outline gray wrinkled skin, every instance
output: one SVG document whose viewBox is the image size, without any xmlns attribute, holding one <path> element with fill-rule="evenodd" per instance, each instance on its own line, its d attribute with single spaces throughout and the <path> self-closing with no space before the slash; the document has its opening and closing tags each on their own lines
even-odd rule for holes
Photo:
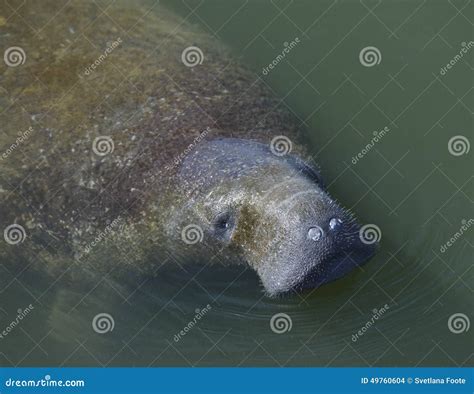
<svg viewBox="0 0 474 394">
<path fill-rule="evenodd" d="M 288 155 L 281 157 L 273 154 L 267 145 L 238 139 L 217 139 L 200 145 L 184 161 L 179 174 L 179 187 L 185 194 L 173 208 L 166 226 L 168 237 L 179 243 L 178 231 L 191 222 L 202 230 L 203 240 L 199 245 L 192 244 L 187 248 L 190 255 L 206 257 L 210 254 L 224 254 L 231 263 L 238 262 L 248 263 L 258 274 L 268 295 L 284 294 L 291 291 L 317 287 L 324 283 L 341 277 L 362 263 L 374 253 L 374 246 L 362 243 L 359 237 L 359 227 L 352 216 L 337 204 L 325 191 L 319 173 L 296 156 Z M 311 227 L 322 230 L 321 239 L 315 240 L 309 237 Z M 330 228 L 331 219 L 337 228 Z"/>
<path fill-rule="evenodd" d="M 140 3 L 116 2 L 104 15 L 94 1 L 73 0 L 64 5 L 52 0 L 27 3 L 21 20 L 14 14 L 5 16 L 6 24 L 0 27 L 2 46 L 19 45 L 27 52 L 27 61 L 19 67 L 1 67 L 0 82 L 3 92 L 0 98 L 0 149 L 4 153 L 17 138 L 19 132 L 32 127 L 31 135 L 18 149 L 0 160 L 0 229 L 15 223 L 25 227 L 27 238 L 22 244 L 13 247 L 4 243 L 0 246 L 0 262 L 13 273 L 29 268 L 51 276 L 61 283 L 70 276 L 99 273 L 113 277 L 117 283 L 138 283 L 139 277 L 152 275 L 172 255 L 174 260 L 192 262 L 200 258 L 206 261 L 219 252 L 229 264 L 248 264 L 256 271 L 269 295 L 318 286 L 343 275 L 366 260 L 373 252 L 373 246 L 363 245 L 358 238 L 358 227 L 351 216 L 335 203 L 322 188 L 318 174 L 303 163 L 305 154 L 295 122 L 269 90 L 251 73 L 236 62 L 225 48 L 210 37 L 159 6 L 152 13 Z M 269 150 L 272 137 L 283 134 L 293 141 L 292 155 L 276 156 Z M 198 46 L 205 55 L 202 64 L 192 67 L 184 66 L 181 55 L 188 46 Z M 92 150 L 95 138 L 110 137 L 114 144 L 113 152 L 101 157 Z M 202 230 L 202 241 L 195 244 L 183 243 L 182 230 L 191 224 Z M 104 51 L 108 44 L 119 39 L 120 43 L 91 73 L 84 72 Z M 53 23 L 47 23 L 60 7 L 62 17 Z M 45 26 L 33 36 L 27 25 Z M 338 218 L 337 231 L 329 231 L 329 222 Z M 120 224 L 109 232 L 107 227 L 118 218 Z M 106 236 L 99 242 L 93 242 L 105 232 Z"/>
</svg>

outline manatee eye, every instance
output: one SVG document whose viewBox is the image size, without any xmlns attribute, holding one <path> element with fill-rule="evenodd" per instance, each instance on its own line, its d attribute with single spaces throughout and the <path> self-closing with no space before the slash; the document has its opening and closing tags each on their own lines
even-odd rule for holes
<svg viewBox="0 0 474 394">
<path fill-rule="evenodd" d="M 235 225 L 235 221 L 233 215 L 229 212 L 224 212 L 217 215 L 214 220 L 213 225 L 214 223 L 214 230 L 217 236 L 224 237 L 229 237 Z"/>
</svg>

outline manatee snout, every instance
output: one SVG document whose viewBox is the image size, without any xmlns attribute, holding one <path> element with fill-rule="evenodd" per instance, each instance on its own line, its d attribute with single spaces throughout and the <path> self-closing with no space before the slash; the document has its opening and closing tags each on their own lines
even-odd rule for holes
<svg viewBox="0 0 474 394">
<path fill-rule="evenodd" d="M 316 216 L 312 222 L 302 226 L 301 230 L 303 234 L 299 250 L 297 245 L 294 251 L 295 259 L 295 272 L 289 276 L 290 283 L 286 286 L 277 286 L 268 291 L 273 294 L 279 294 L 294 290 L 307 290 L 317 288 L 324 284 L 343 277 L 358 267 L 366 263 L 374 255 L 377 245 L 364 243 L 359 234 L 361 226 L 349 215 L 341 209 L 327 217 L 320 218 Z M 296 262 L 301 261 L 301 266 Z"/>
<path fill-rule="evenodd" d="M 364 243 L 359 234 L 361 227 L 353 216 L 339 205 L 326 191 L 318 171 L 294 155 L 280 157 L 272 153 L 268 146 L 255 142 L 228 138 L 214 140 L 202 144 L 185 159 L 179 174 L 181 190 L 193 190 L 182 204 L 185 209 L 178 209 L 173 215 L 169 227 L 176 233 L 191 222 L 203 229 L 203 244 L 199 246 L 204 258 L 218 254 L 226 260 L 246 263 L 257 272 L 268 295 L 274 296 L 292 292 L 313 289 L 344 276 L 367 261 L 375 253 L 376 245 Z M 190 247 L 191 254 L 198 249 Z"/>
<path fill-rule="evenodd" d="M 315 288 L 325 283 L 335 280 L 344 276 L 359 266 L 367 262 L 370 257 L 374 254 L 377 246 L 375 243 L 371 244 L 367 243 L 360 235 L 360 231 L 361 227 L 353 217 L 342 208 L 330 203 L 327 207 L 327 213 L 315 218 L 316 225 L 309 223 L 304 229 L 308 228 L 306 235 L 307 240 L 306 242 L 310 244 L 309 248 L 313 248 L 313 254 L 317 256 L 317 263 L 312 266 L 309 273 L 305 277 L 300 286 L 302 288 Z"/>
<path fill-rule="evenodd" d="M 272 202 L 261 207 L 269 215 L 279 218 L 279 223 L 272 226 L 267 224 L 266 228 L 256 232 L 257 238 L 265 244 L 265 233 L 273 231 L 278 242 L 274 243 L 275 247 L 266 256 L 262 256 L 257 270 L 268 295 L 278 295 L 294 291 L 314 289 L 344 276 L 365 263 L 375 254 L 377 243 L 369 244 L 360 235 L 361 226 L 351 214 L 334 201 L 320 185 L 300 172 L 293 174 L 292 185 L 272 194 Z"/>
</svg>

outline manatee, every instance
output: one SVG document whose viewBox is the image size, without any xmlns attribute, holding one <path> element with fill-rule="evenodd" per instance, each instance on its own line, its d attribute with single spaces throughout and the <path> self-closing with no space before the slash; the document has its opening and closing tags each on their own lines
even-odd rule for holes
<svg viewBox="0 0 474 394">
<path fill-rule="evenodd" d="M 377 246 L 363 241 L 359 235 L 361 224 L 328 194 L 318 168 L 308 154 L 303 133 L 294 117 L 258 77 L 239 63 L 222 43 L 159 5 L 149 8 L 146 3 L 118 1 L 111 6 L 90 0 L 44 1 L 21 4 L 21 13 L 9 6 L 1 10 L 0 42 L 4 55 L 0 78 L 0 202 L 0 227 L 4 233 L 0 250 L 1 264 L 13 273 L 29 268 L 59 284 L 67 277 L 87 271 L 93 275 L 110 275 L 119 283 L 135 282 L 141 277 L 153 276 L 160 265 L 217 260 L 226 264 L 248 264 L 260 278 L 266 295 L 275 296 L 317 287 L 341 277 L 369 260 Z"/>
</svg>

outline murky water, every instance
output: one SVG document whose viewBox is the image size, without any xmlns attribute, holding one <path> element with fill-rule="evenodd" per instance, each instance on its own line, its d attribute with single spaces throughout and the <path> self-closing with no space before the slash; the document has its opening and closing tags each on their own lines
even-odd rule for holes
<svg viewBox="0 0 474 394">
<path fill-rule="evenodd" d="M 7 326 L 16 316 L 16 310 L 34 303 L 34 309 L 0 343 L 1 365 L 176 365 L 359 366 L 472 365 L 473 330 L 465 330 L 473 311 L 472 229 L 469 220 L 473 218 L 472 151 L 459 155 L 448 141 L 459 134 L 472 143 L 472 73 L 474 49 L 470 49 L 446 71 L 441 71 L 470 41 L 472 4 L 391 0 L 367 4 L 356 1 L 238 1 L 228 2 L 203 0 L 165 3 L 221 40 L 279 96 L 307 130 L 315 160 L 320 164 L 331 194 L 366 223 L 375 224 L 381 231 L 381 250 L 371 262 L 349 276 L 313 292 L 276 300 L 265 297 L 255 274 L 243 266 L 230 269 L 217 264 L 159 269 L 157 277 L 130 294 L 99 277 L 87 289 L 72 287 L 60 292 L 46 291 L 51 285 L 24 274 L 18 282 L 7 271 L 1 271 L 1 293 L 0 326 Z M 92 330 L 91 321 L 101 311 L 113 316 L 114 330 L 101 335 Z M 375 58 L 359 58 L 361 50 L 369 46 Z M 283 59 L 277 60 L 284 48 L 290 48 Z"/>
</svg>

